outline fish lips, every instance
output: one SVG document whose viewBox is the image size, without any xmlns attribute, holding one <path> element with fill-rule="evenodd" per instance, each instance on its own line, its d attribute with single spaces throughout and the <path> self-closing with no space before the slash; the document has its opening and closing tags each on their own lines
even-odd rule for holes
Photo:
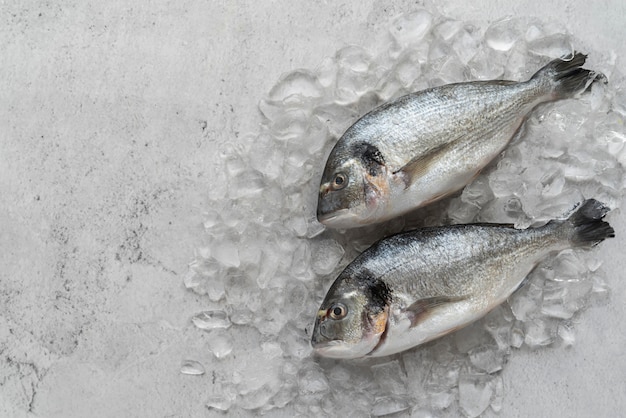
<svg viewBox="0 0 626 418">
<path fill-rule="evenodd" d="M 342 340 L 334 340 L 316 341 L 312 340 L 312 346 L 314 351 L 317 355 L 330 358 L 345 359 L 353 359 L 365 357 L 369 355 L 374 350 L 378 344 L 379 337 L 370 339 L 365 338 L 356 343 L 349 343 Z"/>
<path fill-rule="evenodd" d="M 342 359 L 354 359 L 364 357 L 368 355 L 375 349 L 379 342 L 380 338 L 380 334 L 362 338 L 357 342 L 350 342 L 339 339 L 330 339 L 324 335 L 324 321 L 316 320 L 311 340 L 311 344 L 315 354 L 324 357 Z"/>
<path fill-rule="evenodd" d="M 354 208 L 347 207 L 341 202 L 341 198 L 328 194 L 322 198 L 321 193 L 318 200 L 317 213 L 317 218 L 320 223 L 333 228 L 352 228 L 361 226 L 363 222 L 362 217 L 358 214 Z"/>
</svg>

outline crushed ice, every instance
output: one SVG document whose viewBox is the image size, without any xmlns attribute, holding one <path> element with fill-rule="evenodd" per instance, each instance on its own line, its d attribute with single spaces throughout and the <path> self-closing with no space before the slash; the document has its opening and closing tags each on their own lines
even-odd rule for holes
<svg viewBox="0 0 626 418">
<path fill-rule="evenodd" d="M 475 222 L 513 223 L 522 228 L 563 215 L 585 197 L 596 197 L 615 209 L 624 189 L 626 86 L 614 67 L 615 56 L 590 50 L 588 67 L 605 73 L 610 84 L 595 84 L 591 92 L 578 99 L 543 105 L 532 113 L 522 133 L 475 181 L 454 197 L 387 224 L 341 233 L 327 230 L 315 220 L 317 192 L 326 157 L 341 132 L 376 105 L 409 92 L 451 82 L 495 79 L 525 80 L 549 60 L 569 53 L 579 44 L 560 27 L 531 19 L 506 18 L 489 25 L 456 21 L 423 9 L 393 20 L 380 49 L 371 52 L 362 46 L 348 46 L 322 62 L 316 70 L 296 70 L 284 75 L 258 105 L 264 121 L 258 133 L 222 142 L 207 193 L 213 204 L 205 212 L 203 247 L 199 247 L 183 283 L 189 290 L 206 296 L 207 310 L 192 317 L 193 325 L 208 333 L 206 349 L 213 354 L 213 384 L 206 400 L 207 408 L 221 411 L 282 409 L 307 416 L 336 415 L 356 416 L 397 414 L 407 410 L 418 416 L 430 416 L 443 409 L 474 418 L 490 408 L 497 413 L 502 408 L 503 384 L 499 374 L 512 351 L 552 345 L 569 346 L 575 343 L 575 318 L 589 304 L 607 301 L 609 290 L 594 252 L 582 253 L 567 251 L 542 263 L 530 276 L 525 287 L 480 321 L 456 333 L 426 345 L 389 358 L 354 361 L 341 361 L 313 358 L 309 344 L 311 324 L 318 305 L 340 269 L 381 236 L 415 226 Z M 195 361 L 185 361 L 180 372 L 201 375 L 205 368 Z"/>
</svg>

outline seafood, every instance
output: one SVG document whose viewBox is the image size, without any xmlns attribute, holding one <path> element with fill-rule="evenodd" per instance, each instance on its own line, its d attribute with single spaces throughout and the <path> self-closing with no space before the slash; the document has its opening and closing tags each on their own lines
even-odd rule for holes
<svg viewBox="0 0 626 418">
<path fill-rule="evenodd" d="M 566 219 L 551 221 L 542 227 L 519 230 L 509 225 L 491 224 L 472 224 L 425 228 L 399 234 L 379 241 L 365 251 L 347 266 L 331 286 L 317 314 L 312 339 L 312 346 L 318 355 L 340 358 L 376 357 L 390 355 L 424 343 L 458 329 L 480 318 L 507 299 L 522 283 L 531 270 L 548 255 L 567 248 L 590 247 L 614 235 L 614 229 L 602 219 L 609 210 L 604 204 L 590 198 Z"/>
<path fill-rule="evenodd" d="M 351 126 L 339 140 L 330 153 L 322 176 L 318 199 L 317 216 L 321 223 L 334 228 L 351 228 L 385 221 L 442 198 L 464 187 L 507 146 L 531 111 L 539 104 L 572 97 L 588 89 L 593 81 L 604 78 L 601 74 L 582 68 L 587 56 L 576 52 L 570 59 L 558 59 L 551 61 L 526 82 L 502 81 L 478 81 L 445 85 L 410 94 L 372 110 Z"/>
</svg>

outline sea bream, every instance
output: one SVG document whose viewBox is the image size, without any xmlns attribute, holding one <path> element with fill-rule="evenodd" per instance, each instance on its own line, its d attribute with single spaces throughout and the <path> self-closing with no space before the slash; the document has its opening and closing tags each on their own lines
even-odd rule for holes
<svg viewBox="0 0 626 418">
<path fill-rule="evenodd" d="M 522 283 L 531 270 L 543 259 L 550 254 L 567 248 L 590 247 L 615 234 L 613 228 L 602 219 L 609 210 L 604 204 L 592 199 L 586 201 L 567 219 L 553 220 L 541 227 L 522 230 L 507 225 L 489 224 L 473 224 L 426 228 L 403 233 L 381 240 L 366 250 L 345 268 L 329 289 L 316 317 L 312 338 L 312 346 L 317 354 L 328 357 L 340 358 L 379 357 L 401 352 L 459 329 L 480 318 L 507 299 Z"/>
<path fill-rule="evenodd" d="M 346 131 L 331 151 L 322 176 L 318 199 L 317 216 L 321 223 L 334 228 L 351 228 L 385 221 L 442 198 L 464 187 L 507 146 L 531 111 L 539 104 L 571 97 L 585 91 L 593 81 L 604 78 L 601 74 L 582 68 L 587 56 L 577 52 L 568 59 L 554 59 L 525 82 L 503 81 L 479 81 L 445 85 L 410 94 L 376 108 L 363 116 Z"/>
</svg>

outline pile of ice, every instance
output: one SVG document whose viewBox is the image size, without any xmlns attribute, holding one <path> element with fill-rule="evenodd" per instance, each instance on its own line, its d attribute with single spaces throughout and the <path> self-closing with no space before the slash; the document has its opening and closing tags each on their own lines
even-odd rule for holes
<svg viewBox="0 0 626 418">
<path fill-rule="evenodd" d="M 494 79 L 525 80 L 551 59 L 569 54 L 578 46 L 561 28 L 528 19 L 506 19 L 488 25 L 451 20 L 423 9 L 395 19 L 379 49 L 371 52 L 360 46 L 344 47 L 314 70 L 296 70 L 283 76 L 258 106 L 265 119 L 260 132 L 220 144 L 219 158 L 214 159 L 209 194 L 213 204 L 205 213 L 204 240 L 184 280 L 187 289 L 206 296 L 206 311 L 193 316 L 192 323 L 204 334 L 207 352 L 212 353 L 210 362 L 185 361 L 180 372 L 201 375 L 207 368 L 214 377 L 197 382 L 207 386 L 207 408 L 224 411 L 284 409 L 283 413 L 307 415 L 378 416 L 407 410 L 414 416 L 438 415 L 442 411 L 476 417 L 488 408 L 497 411 L 502 407 L 503 383 L 499 374 L 511 352 L 521 347 L 561 346 L 575 343 L 574 320 L 587 305 L 607 300 L 608 287 L 594 253 L 565 252 L 543 264 L 533 272 L 527 285 L 502 306 L 474 325 L 427 345 L 388 358 L 357 361 L 338 361 L 313 357 L 309 342 L 312 321 L 324 294 L 341 269 L 372 242 L 387 234 L 412 226 L 480 221 L 513 223 L 523 228 L 564 214 L 585 197 L 594 197 L 615 208 L 624 188 L 626 98 L 623 83 L 613 66 L 614 58 L 591 50 L 587 67 L 603 72 L 610 82 L 605 86 L 599 83 L 584 97 L 541 106 L 527 121 L 523 134 L 461 194 L 411 216 L 374 227 L 344 233 L 326 230 L 315 219 L 317 192 L 325 159 L 338 137 L 359 117 L 378 104 L 409 92 L 451 82 Z"/>
</svg>

